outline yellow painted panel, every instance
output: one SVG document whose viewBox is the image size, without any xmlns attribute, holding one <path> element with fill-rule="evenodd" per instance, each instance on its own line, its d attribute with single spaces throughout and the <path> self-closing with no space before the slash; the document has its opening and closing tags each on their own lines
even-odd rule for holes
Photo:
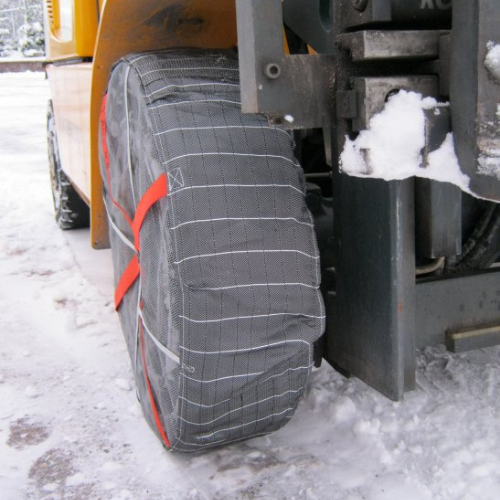
<svg viewBox="0 0 500 500">
<path fill-rule="evenodd" d="M 106 0 L 102 11 L 95 54 L 92 82 L 91 115 L 91 229 L 92 244 L 96 249 L 108 246 L 107 222 L 102 199 L 102 180 L 99 172 L 98 153 L 98 131 L 100 107 L 109 77 L 111 67 L 119 58 L 129 53 L 175 47 L 223 48 L 235 47 L 237 43 L 235 1 L 229 0 Z"/>
<path fill-rule="evenodd" d="M 90 104 L 92 73 L 92 63 L 87 63 L 56 66 L 51 64 L 46 67 L 49 78 L 54 109 L 56 127 L 61 163 L 63 169 L 84 199 L 89 203 L 90 199 Z"/>
<path fill-rule="evenodd" d="M 76 36 L 76 51 L 79 57 L 92 57 L 94 54 L 98 28 L 98 11 L 96 0 L 75 0 L 75 15 L 74 24 Z"/>
<path fill-rule="evenodd" d="M 46 46 L 47 58 L 53 61 L 71 58 L 89 58 L 93 56 L 97 33 L 97 4 L 95 0 L 45 0 L 44 5 L 45 16 Z"/>
</svg>

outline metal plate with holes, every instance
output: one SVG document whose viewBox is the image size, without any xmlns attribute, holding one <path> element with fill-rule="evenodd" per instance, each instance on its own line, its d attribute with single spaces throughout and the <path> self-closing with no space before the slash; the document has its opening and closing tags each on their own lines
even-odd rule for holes
<svg viewBox="0 0 500 500">
<path fill-rule="evenodd" d="M 237 10 L 239 43 L 242 110 L 246 113 L 265 113 L 273 123 L 296 129 L 329 126 L 333 99 L 334 73 L 334 61 L 330 56 L 314 55 L 299 55 L 285 56 L 282 32 L 275 27 L 283 25 L 283 17 L 281 0 L 237 0 Z"/>
</svg>

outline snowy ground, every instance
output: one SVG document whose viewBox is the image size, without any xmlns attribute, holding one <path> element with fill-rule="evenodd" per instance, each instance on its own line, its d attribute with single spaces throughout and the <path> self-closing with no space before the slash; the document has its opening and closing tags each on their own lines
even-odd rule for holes
<svg viewBox="0 0 500 500">
<path fill-rule="evenodd" d="M 418 355 L 417 389 L 401 403 L 392 403 L 356 379 L 346 380 L 326 366 L 313 373 L 306 396 L 291 423 L 275 434 L 197 456 L 179 456 L 166 453 L 142 419 L 136 399 L 127 354 L 111 301 L 111 273 L 108 252 L 94 252 L 87 244 L 88 232 L 61 233 L 53 222 L 46 161 L 44 124 L 47 90 L 42 74 L 4 74 L 0 76 L 0 322 L 0 499 L 5 500 L 146 500 L 303 499 L 314 500 L 498 500 L 500 496 L 500 348 L 453 356 L 440 348 L 430 349 Z"/>
</svg>

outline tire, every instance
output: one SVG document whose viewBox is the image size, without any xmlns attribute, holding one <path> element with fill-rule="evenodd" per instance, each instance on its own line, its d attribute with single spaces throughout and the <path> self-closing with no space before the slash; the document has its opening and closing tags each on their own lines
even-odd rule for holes
<svg viewBox="0 0 500 500">
<path fill-rule="evenodd" d="M 115 64 L 102 111 L 100 160 L 107 208 L 116 285 L 134 259 L 140 259 L 140 274 L 117 307 L 136 378 L 137 390 L 146 420 L 168 448 L 189 453 L 275 431 L 292 418 L 312 367 L 313 345 L 324 329 L 324 308 L 319 289 L 319 255 L 310 212 L 305 203 L 304 173 L 294 156 L 293 137 L 284 130 L 270 126 L 264 116 L 241 114 L 237 57 L 233 52 L 186 50 L 131 55 Z M 130 223 L 155 184 L 163 178 L 167 179 L 167 192 L 150 207 L 137 237 Z"/>
<path fill-rule="evenodd" d="M 55 219 L 59 227 L 64 230 L 68 230 L 88 227 L 90 218 L 89 208 L 74 188 L 66 175 L 62 169 L 59 153 L 53 106 L 52 101 L 49 99 L 47 114 L 47 134 L 48 154 L 51 188 L 53 198 L 54 212 Z"/>
</svg>

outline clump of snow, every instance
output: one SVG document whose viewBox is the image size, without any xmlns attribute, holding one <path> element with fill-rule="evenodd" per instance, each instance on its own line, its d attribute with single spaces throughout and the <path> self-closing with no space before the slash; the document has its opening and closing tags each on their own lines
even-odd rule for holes
<svg viewBox="0 0 500 500">
<path fill-rule="evenodd" d="M 452 133 L 448 133 L 440 148 L 432 152 L 428 156 L 428 162 L 425 171 L 425 175 L 420 175 L 423 177 L 427 177 L 438 181 L 449 182 L 449 179 L 457 179 L 454 183 L 465 190 L 467 189 L 469 180 L 467 176 L 461 173 L 459 164 L 455 153 Z"/>
<path fill-rule="evenodd" d="M 353 419 L 355 415 L 356 411 L 356 407 L 352 399 L 347 396 L 341 396 L 336 400 L 332 406 L 331 410 L 331 414 L 333 422 L 340 423 L 347 422 Z"/>
<path fill-rule="evenodd" d="M 454 151 L 452 133 L 448 135 L 440 148 L 429 155 L 427 166 L 423 165 L 422 151 L 425 146 L 425 128 L 426 124 L 424 110 L 434 110 L 437 115 L 442 107 L 447 106 L 430 97 L 424 98 L 419 93 L 401 91 L 389 98 L 384 109 L 370 120 L 369 129 L 361 132 L 355 140 L 347 138 L 340 159 L 340 166 L 343 171 L 353 176 L 381 178 L 387 180 L 399 180 L 417 176 L 455 184 L 464 190 L 468 190 L 469 178 L 461 172 L 457 158 Z"/>
<path fill-rule="evenodd" d="M 120 389 L 124 391 L 129 391 L 131 390 L 131 386 L 128 380 L 121 378 L 119 378 L 115 380 L 115 385 Z"/>
<path fill-rule="evenodd" d="M 39 392 L 34 386 L 30 385 L 24 390 L 26 397 L 31 398 L 35 398 L 39 396 Z"/>
<path fill-rule="evenodd" d="M 48 492 L 54 492 L 59 488 L 59 484 L 57 483 L 48 483 L 44 485 L 43 484 L 42 490 Z"/>
<path fill-rule="evenodd" d="M 494 44 L 492 41 L 487 44 L 488 51 L 485 60 L 485 65 L 488 70 L 495 80 L 500 84 L 500 44 Z"/>
<path fill-rule="evenodd" d="M 82 473 L 77 473 L 67 477 L 66 482 L 67 486 L 78 486 L 85 483 L 86 479 L 85 475 Z"/>
</svg>

